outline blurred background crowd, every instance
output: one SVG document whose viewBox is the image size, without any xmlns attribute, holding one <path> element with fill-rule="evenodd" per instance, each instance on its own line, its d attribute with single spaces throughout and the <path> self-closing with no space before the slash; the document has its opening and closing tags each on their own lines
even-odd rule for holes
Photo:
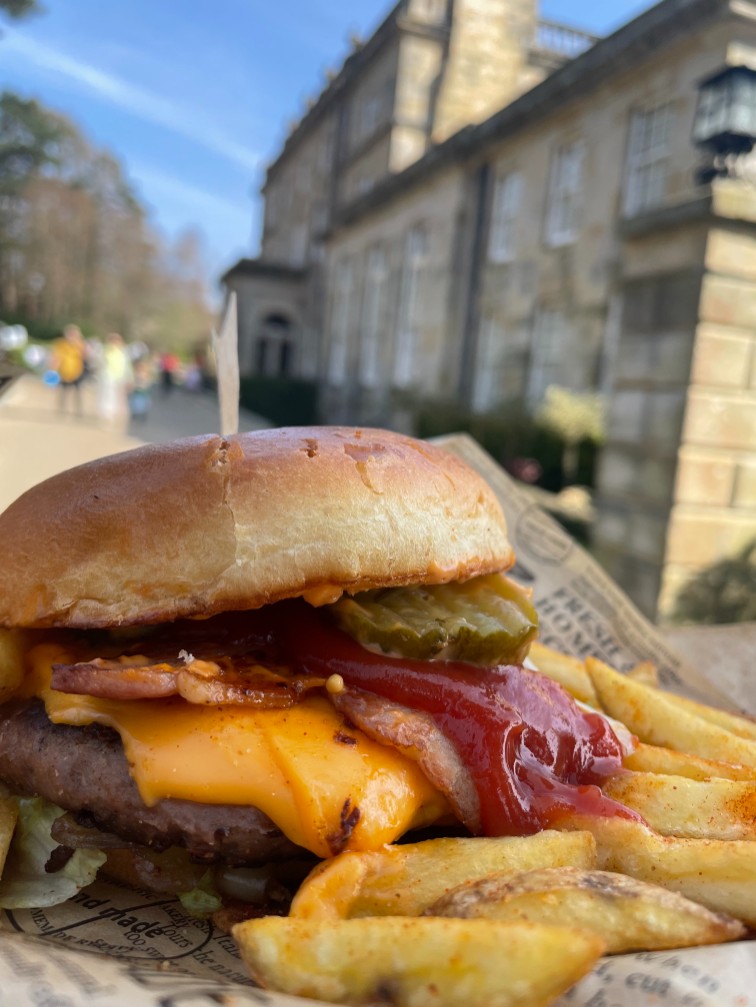
<svg viewBox="0 0 756 1007">
<path fill-rule="evenodd" d="M 67 324 L 58 337 L 46 342 L 31 340 L 25 325 L 0 325 L 0 359 L 11 365 L 21 366 L 40 377 L 44 384 L 56 391 L 59 412 L 96 419 L 106 428 L 123 431 L 131 424 L 145 422 L 150 414 L 155 387 L 161 396 L 169 396 L 176 387 L 191 393 L 212 392 L 217 387 L 214 356 L 203 345 L 192 354 L 180 356 L 170 350 L 155 351 L 141 340 L 126 343 L 119 333 L 109 332 L 102 339 L 95 336 L 85 338 L 79 325 Z"/>
</svg>

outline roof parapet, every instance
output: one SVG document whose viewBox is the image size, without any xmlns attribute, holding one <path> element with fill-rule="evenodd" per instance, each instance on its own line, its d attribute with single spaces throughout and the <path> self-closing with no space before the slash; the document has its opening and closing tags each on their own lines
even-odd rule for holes
<svg viewBox="0 0 756 1007">
<path fill-rule="evenodd" d="M 572 59 L 584 52 L 598 41 L 600 37 L 580 29 L 547 19 L 539 19 L 536 24 L 534 37 L 531 43 L 531 50 L 533 54 L 564 60 Z"/>
</svg>

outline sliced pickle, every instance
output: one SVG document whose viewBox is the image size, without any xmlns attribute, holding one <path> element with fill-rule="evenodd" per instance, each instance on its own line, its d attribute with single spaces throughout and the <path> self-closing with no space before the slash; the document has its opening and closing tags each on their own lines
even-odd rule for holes
<svg viewBox="0 0 756 1007">
<path fill-rule="evenodd" d="M 329 607 L 339 627 L 368 648 L 389 654 L 422 659 L 456 660 L 484 665 L 522 662 L 537 631 L 537 615 L 529 598 L 521 588 L 498 573 L 466 581 L 439 585 L 379 589 L 345 597 Z"/>
</svg>

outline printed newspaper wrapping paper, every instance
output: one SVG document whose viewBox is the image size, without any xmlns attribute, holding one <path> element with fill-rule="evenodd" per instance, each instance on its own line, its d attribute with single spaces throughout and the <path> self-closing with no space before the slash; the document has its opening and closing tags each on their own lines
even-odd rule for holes
<svg viewBox="0 0 756 1007">
<path fill-rule="evenodd" d="M 5 912 L 0 917 L 0 1007 L 188 1007 L 259 1004 L 280 1007 L 306 1002 L 259 990 L 248 980 L 231 938 L 205 922 L 188 918 L 177 901 L 99 882 L 69 902 L 51 909 Z M 754 692 L 744 680 L 735 704 L 718 692 L 715 682 L 685 664 L 664 644 L 657 631 L 634 609 L 585 552 L 549 517 L 541 512 L 477 444 L 465 436 L 440 439 L 444 446 L 462 456 L 485 476 L 501 498 L 518 558 L 514 574 L 533 589 L 541 620 L 541 640 L 578 656 L 594 654 L 623 671 L 648 658 L 657 664 L 664 687 L 723 705 L 747 707 L 754 713 Z M 557 1002 L 559 1007 L 640 1007 L 663 1004 L 667 1007 L 745 1007 L 756 1002 L 756 941 L 718 947 L 626 955 L 603 959 L 591 974 Z"/>
</svg>

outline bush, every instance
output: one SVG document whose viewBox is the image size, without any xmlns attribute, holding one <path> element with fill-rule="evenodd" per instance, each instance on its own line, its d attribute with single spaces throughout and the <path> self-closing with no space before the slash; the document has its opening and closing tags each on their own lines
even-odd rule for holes
<svg viewBox="0 0 756 1007">
<path fill-rule="evenodd" d="M 589 439 L 584 439 L 577 444 L 577 466 L 575 483 L 580 486 L 594 488 L 599 457 L 601 449 L 601 444 Z"/>
<path fill-rule="evenodd" d="M 422 439 L 426 439 L 454 432 L 469 432 L 470 417 L 468 412 L 455 403 L 442 401 L 426 402 L 416 413 L 414 419 L 415 434 Z"/>
<path fill-rule="evenodd" d="M 3 324 L 10 325 L 20 324 L 26 327 L 30 340 L 42 342 L 49 342 L 60 337 L 65 323 L 35 320 L 31 320 L 23 315 L 12 312 L 5 312 L 0 315 Z"/>
<path fill-rule="evenodd" d="M 415 413 L 415 430 L 418 437 L 427 438 L 455 432 L 468 433 L 494 458 L 506 469 L 519 478 L 531 481 L 552 492 L 558 492 L 571 482 L 564 468 L 566 441 L 557 431 L 527 414 L 519 404 L 505 407 L 494 413 L 475 415 L 453 403 L 436 401 L 423 403 Z M 571 481 L 592 488 L 595 484 L 596 469 L 600 445 L 588 438 L 584 438 L 576 444 L 577 460 L 576 470 Z"/>
<path fill-rule="evenodd" d="M 310 381 L 280 377 L 251 376 L 240 379 L 240 402 L 243 407 L 264 417 L 276 426 L 291 426 L 310 425 L 317 422 L 317 385 Z"/>
<path fill-rule="evenodd" d="M 756 538 L 743 549 L 739 555 L 722 560 L 703 570 L 692 578 L 679 592 L 672 618 L 676 623 L 717 624 L 756 621 Z"/>
</svg>

